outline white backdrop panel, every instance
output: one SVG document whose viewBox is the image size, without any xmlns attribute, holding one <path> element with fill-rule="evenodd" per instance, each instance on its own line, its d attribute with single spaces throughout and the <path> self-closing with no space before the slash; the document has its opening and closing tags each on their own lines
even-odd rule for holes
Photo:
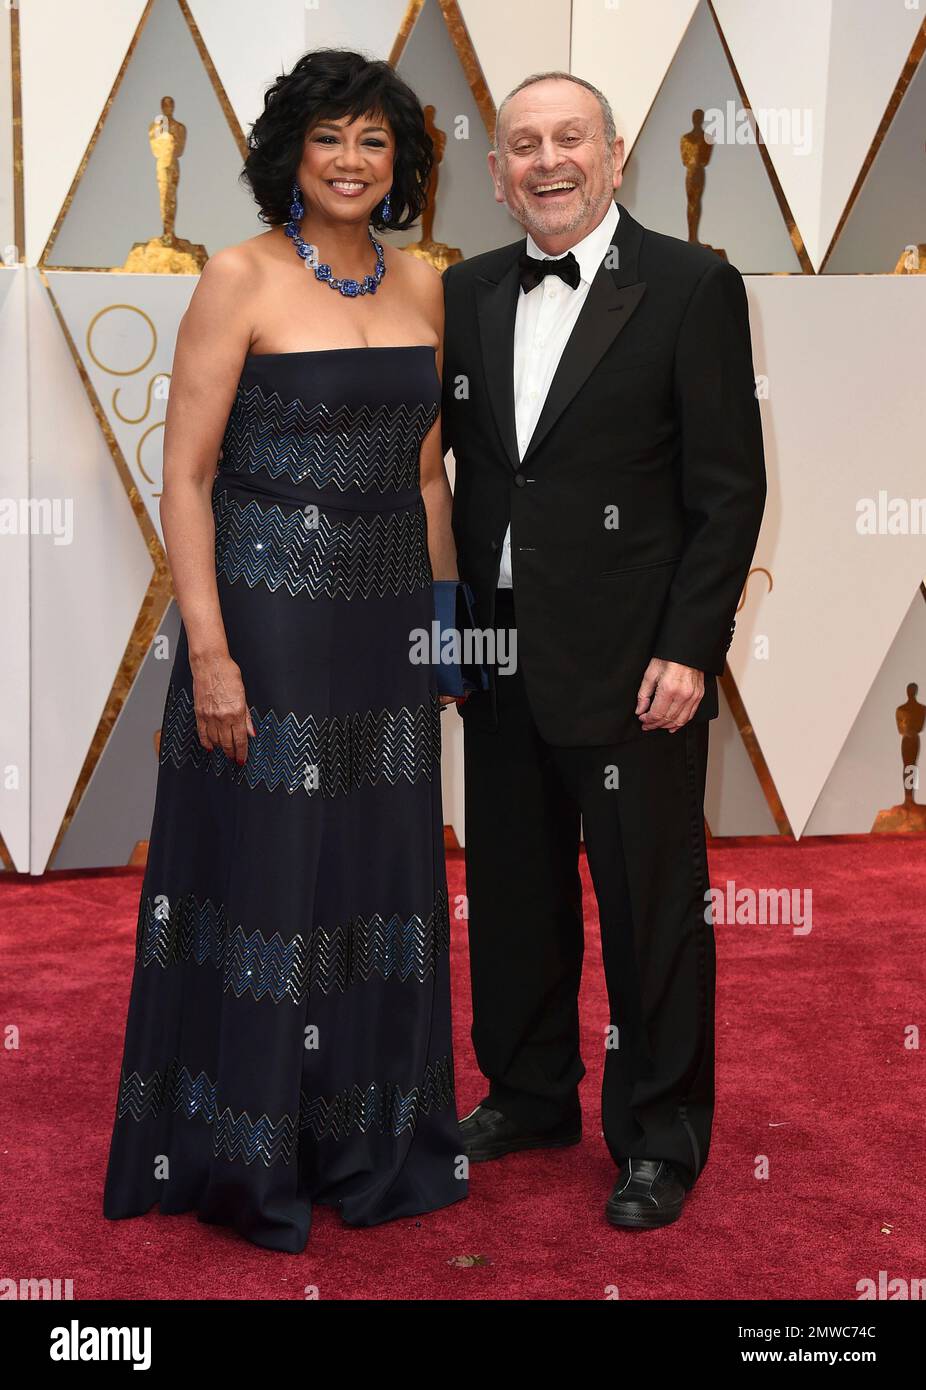
<svg viewBox="0 0 926 1390">
<path fill-rule="evenodd" d="M 460 8 L 495 106 L 524 78 L 536 72 L 554 70 L 570 71 L 570 0 L 544 0 L 541 7 L 533 0 L 509 0 L 502 6 L 495 0 L 461 0 Z"/>
<path fill-rule="evenodd" d="M 775 0 L 773 8 L 767 0 L 715 0 L 714 8 L 752 108 L 811 114 L 812 142 L 805 152 L 797 142 L 770 142 L 768 150 L 815 269 L 819 267 L 880 122 L 923 17 L 919 4 L 886 4 L 881 0 Z M 769 123 L 759 120 L 765 134 Z"/>
<path fill-rule="evenodd" d="M 12 10 L 0 8 L 0 259 L 8 263 L 16 259 L 22 259 L 23 249 L 19 247 L 15 254 L 3 256 L 3 250 L 15 241 L 14 177 L 13 119 L 12 58 Z"/>
<path fill-rule="evenodd" d="M 77 5 L 54 0 L 31 0 L 20 8 L 22 44 L 23 156 L 28 177 L 24 179 L 27 260 L 33 265 L 38 260 L 88 144 L 144 8 L 144 0 L 83 0 Z"/>
<path fill-rule="evenodd" d="M 71 537 L 62 545 L 49 536 L 35 538 L 32 548 L 32 745 L 33 797 L 31 871 L 43 871 L 105 704 L 152 573 L 152 561 L 38 271 L 29 271 L 29 340 L 30 444 L 32 459 L 31 495 L 54 499 L 71 511 Z"/>
<path fill-rule="evenodd" d="M 918 589 L 885 660 L 806 824 L 805 835 L 819 835 L 870 832 L 878 812 L 895 806 L 904 800 L 901 742 L 896 723 L 896 708 L 906 702 L 906 686 L 911 683 L 918 685 L 917 701 L 926 704 L 926 600 Z M 913 799 L 926 804 L 926 740 L 922 740 L 918 768 L 920 784 Z"/>
<path fill-rule="evenodd" d="M 574 0 L 572 8 L 571 72 L 591 82 L 602 90 L 612 105 L 619 134 L 624 136 L 626 153 L 631 150 L 696 9 L 699 0 L 660 0 L 657 6 L 650 0 L 624 0 L 618 4 L 609 4 L 604 0 Z"/>
<path fill-rule="evenodd" d="M 163 540 L 159 512 L 163 478 L 163 422 L 166 414 L 167 392 L 178 327 L 199 278 L 192 275 L 153 275 L 47 272 L 48 280 L 95 392 L 158 536 Z"/>
<path fill-rule="evenodd" d="M 29 500 L 27 342 L 26 288 L 28 271 L 22 268 L 0 268 L 0 468 L 0 597 L 0 670 L 0 832 L 16 869 L 23 872 L 29 869 L 29 647 L 30 629 L 29 532 L 24 529 L 20 502 Z"/>
<path fill-rule="evenodd" d="M 926 307 L 926 280 L 895 277 L 751 277 L 748 281 L 756 372 L 769 378 L 769 395 L 762 408 L 770 487 L 764 522 L 754 562 L 772 571 L 774 591 L 751 585 L 730 653 L 731 667 L 795 834 L 800 834 L 907 609 L 923 568 L 923 535 L 859 534 L 856 525 L 859 499 L 914 498 L 923 494 L 923 440 L 926 435 L 926 398 L 915 390 Z M 755 659 L 752 642 L 761 635 L 769 640 L 769 660 Z"/>
</svg>

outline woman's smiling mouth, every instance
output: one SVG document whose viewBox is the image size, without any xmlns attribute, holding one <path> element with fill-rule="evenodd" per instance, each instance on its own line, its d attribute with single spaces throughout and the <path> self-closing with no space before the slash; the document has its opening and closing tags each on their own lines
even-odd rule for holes
<svg viewBox="0 0 926 1390">
<path fill-rule="evenodd" d="M 367 186 L 364 182 L 352 180 L 327 180 L 327 185 L 343 196 L 354 197 L 363 193 Z"/>
</svg>

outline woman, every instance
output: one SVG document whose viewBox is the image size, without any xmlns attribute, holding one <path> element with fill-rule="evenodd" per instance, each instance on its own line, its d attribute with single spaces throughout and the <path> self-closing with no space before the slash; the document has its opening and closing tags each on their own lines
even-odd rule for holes
<svg viewBox="0 0 926 1390">
<path fill-rule="evenodd" d="M 202 1221 L 228 1224 L 257 1245 L 297 1253 L 307 1244 L 313 1201 L 337 1207 L 348 1224 L 367 1225 L 440 1208 L 467 1195 L 454 1100 L 449 997 L 449 920 L 442 840 L 439 713 L 434 668 L 410 662 L 410 634 L 433 619 L 432 579 L 457 577 L 439 424 L 442 286 L 430 265 L 378 243 L 371 229 L 407 228 L 422 212 L 433 156 L 421 106 L 390 67 L 347 51 L 309 52 L 267 91 L 243 170 L 270 230 L 209 259 L 179 329 L 166 425 L 161 517 L 183 624 L 164 710 L 155 811 L 139 913 L 135 969 L 104 1199 L 106 1217 L 196 1209 Z"/>
</svg>

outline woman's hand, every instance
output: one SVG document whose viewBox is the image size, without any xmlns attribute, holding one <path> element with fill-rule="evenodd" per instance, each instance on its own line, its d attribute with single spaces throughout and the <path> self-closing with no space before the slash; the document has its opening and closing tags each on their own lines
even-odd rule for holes
<svg viewBox="0 0 926 1390">
<path fill-rule="evenodd" d="M 246 761 L 248 750 L 248 735 L 257 736 L 248 707 L 240 669 L 227 653 L 191 659 L 194 707 L 200 744 L 208 750 L 218 747 L 241 766 Z"/>
</svg>

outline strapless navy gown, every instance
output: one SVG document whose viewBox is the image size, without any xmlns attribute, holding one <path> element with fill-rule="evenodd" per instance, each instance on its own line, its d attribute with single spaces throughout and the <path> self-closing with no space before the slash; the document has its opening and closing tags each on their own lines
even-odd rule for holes
<svg viewBox="0 0 926 1390">
<path fill-rule="evenodd" d="M 155 810 L 139 909 L 134 971 L 103 1204 L 105 1217 L 196 1210 L 201 1221 L 226 1224 L 260 1246 L 296 1253 L 307 1244 L 313 1202 L 333 1205 L 351 1225 L 364 1226 L 437 1209 L 467 1195 L 454 1095 L 450 1018 L 449 923 L 440 795 L 440 711 L 433 668 L 410 661 L 410 633 L 433 620 L 432 582 L 419 477 L 419 445 L 438 414 L 440 389 L 433 349 L 421 346 L 251 355 L 246 359 L 224 436 L 213 492 L 217 584 L 230 652 L 240 667 L 255 731 L 243 767 L 198 743 L 186 635 L 182 626 L 163 713 Z"/>
</svg>

